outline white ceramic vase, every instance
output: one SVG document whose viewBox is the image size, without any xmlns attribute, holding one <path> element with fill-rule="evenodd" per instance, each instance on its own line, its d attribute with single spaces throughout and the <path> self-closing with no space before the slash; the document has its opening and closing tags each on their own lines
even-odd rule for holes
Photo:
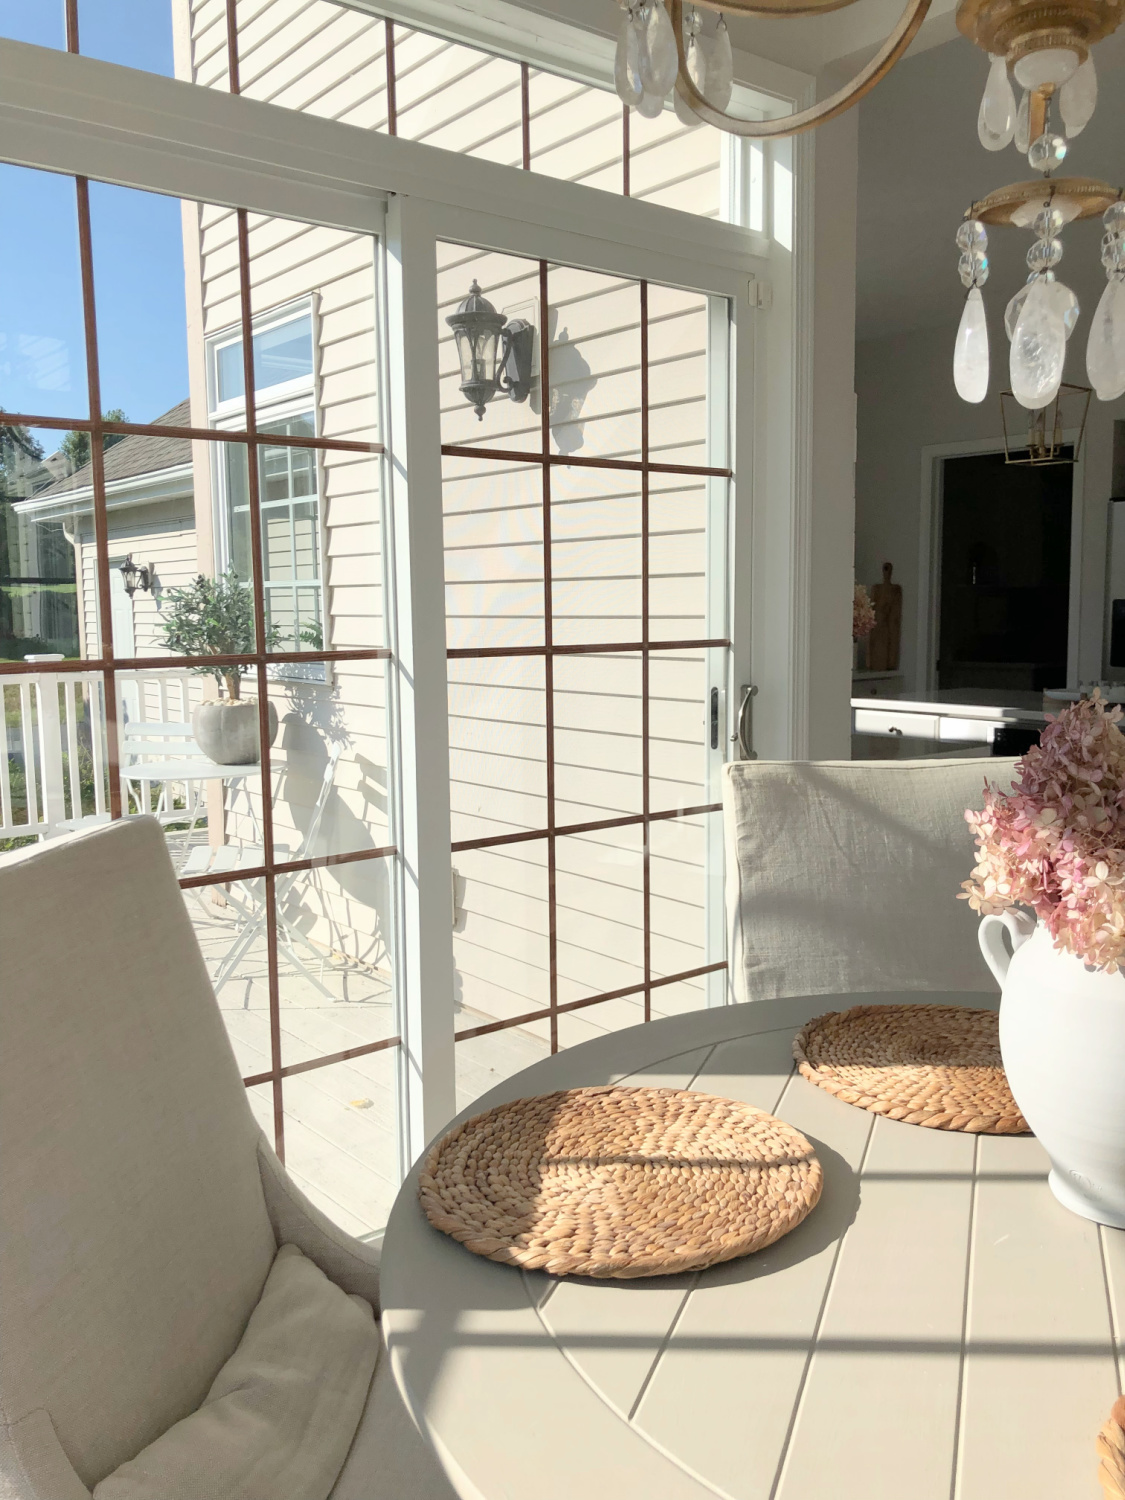
<svg viewBox="0 0 1125 1500">
<path fill-rule="evenodd" d="M 999 1029 L 1003 1061 L 1014 1099 L 1051 1159 L 1050 1186 L 1056 1198 L 1074 1213 L 1103 1224 L 1125 1229 L 1125 974 L 1090 969 L 1077 957 L 1057 950 L 1047 929 L 1024 911 L 983 917 L 978 932 L 982 953 L 1002 988 Z"/>
</svg>

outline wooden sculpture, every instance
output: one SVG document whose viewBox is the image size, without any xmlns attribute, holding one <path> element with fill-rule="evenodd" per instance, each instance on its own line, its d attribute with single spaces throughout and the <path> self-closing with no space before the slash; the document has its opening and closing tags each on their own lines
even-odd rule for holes
<svg viewBox="0 0 1125 1500">
<path fill-rule="evenodd" d="M 882 567 L 883 581 L 872 588 L 871 592 L 876 614 L 876 624 L 866 642 L 866 662 L 868 671 L 896 671 L 899 665 L 902 616 L 902 586 L 891 581 L 893 565 L 886 561 Z"/>
</svg>

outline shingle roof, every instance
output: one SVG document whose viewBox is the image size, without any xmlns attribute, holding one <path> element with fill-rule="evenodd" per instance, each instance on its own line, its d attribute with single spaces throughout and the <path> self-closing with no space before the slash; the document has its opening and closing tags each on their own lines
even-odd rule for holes
<svg viewBox="0 0 1125 1500">
<path fill-rule="evenodd" d="M 115 443 L 105 451 L 103 460 L 105 479 L 107 484 L 191 463 L 191 440 L 170 437 L 130 435 Z M 91 464 L 87 463 L 71 475 L 37 492 L 33 498 L 38 501 L 90 489 L 92 484 Z M 186 399 L 155 420 L 156 426 L 190 426 L 190 404 Z"/>
</svg>

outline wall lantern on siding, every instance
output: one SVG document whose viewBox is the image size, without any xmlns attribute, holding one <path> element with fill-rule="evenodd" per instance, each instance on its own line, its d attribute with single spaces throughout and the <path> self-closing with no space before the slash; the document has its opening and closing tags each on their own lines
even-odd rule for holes
<svg viewBox="0 0 1125 1500">
<path fill-rule="evenodd" d="M 518 403 L 527 400 L 535 382 L 535 322 L 524 318 L 510 318 L 490 304 L 474 278 L 468 295 L 445 321 L 453 331 L 460 367 L 460 390 L 482 421 L 486 405 L 501 394 Z"/>
<path fill-rule="evenodd" d="M 151 591 L 153 580 L 153 570 L 147 566 L 139 566 L 134 563 L 130 553 L 119 567 L 126 593 L 132 598 L 137 590 L 146 591 Z"/>
</svg>

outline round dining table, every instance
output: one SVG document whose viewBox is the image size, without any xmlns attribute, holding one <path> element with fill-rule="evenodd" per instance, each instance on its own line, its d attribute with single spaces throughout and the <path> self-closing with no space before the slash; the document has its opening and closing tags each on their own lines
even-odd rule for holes
<svg viewBox="0 0 1125 1500">
<path fill-rule="evenodd" d="M 558 1278 L 490 1262 L 428 1225 L 417 1200 L 417 1165 L 397 1197 L 386 1232 L 382 1265 L 382 1323 L 398 1388 L 462 1500 L 950 1500 L 1099 1500 L 1095 1440 L 1125 1377 L 1125 1231 L 1100 1227 L 1063 1209 L 1047 1188 L 1048 1158 L 1035 1138 L 955 1133 L 903 1124 L 841 1102 L 797 1074 L 791 1052 L 794 1034 L 808 1018 L 861 1003 L 948 1003 L 997 1008 L 997 995 L 897 993 L 787 999 L 698 1011 L 612 1033 L 543 1060 L 494 1087 L 459 1118 L 507 1101 L 569 1087 L 622 1082 L 702 1091 L 763 1107 L 800 1129 L 814 1145 L 825 1173 L 822 1199 L 803 1224 L 764 1251 L 692 1274 L 627 1281 Z"/>
</svg>

